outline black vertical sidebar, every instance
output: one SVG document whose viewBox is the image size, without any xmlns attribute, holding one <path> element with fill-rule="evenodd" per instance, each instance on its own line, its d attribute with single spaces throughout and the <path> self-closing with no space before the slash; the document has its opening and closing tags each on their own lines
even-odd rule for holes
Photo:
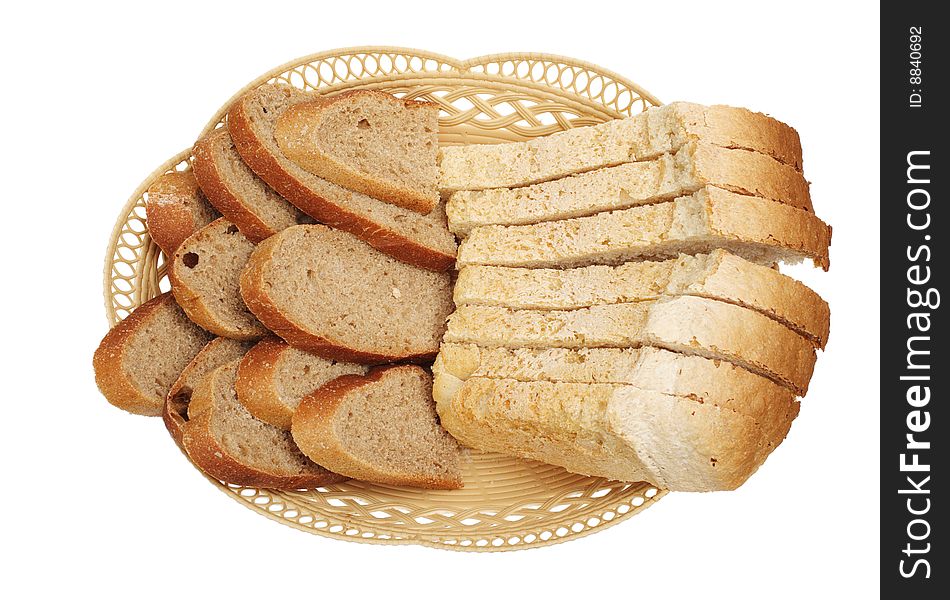
<svg viewBox="0 0 950 600">
<path fill-rule="evenodd" d="M 884 1 L 881 10 L 881 453 L 881 585 L 884 598 L 937 598 L 937 589 L 948 589 L 948 566 L 940 558 L 947 555 L 938 540 L 947 539 L 943 530 L 946 499 L 935 490 L 946 487 L 945 464 L 950 431 L 946 425 L 950 372 L 946 309 L 941 305 L 950 300 L 946 286 L 950 264 L 947 253 L 947 154 L 948 107 L 946 87 L 948 20 L 938 15 L 946 12 L 942 3 Z"/>
</svg>

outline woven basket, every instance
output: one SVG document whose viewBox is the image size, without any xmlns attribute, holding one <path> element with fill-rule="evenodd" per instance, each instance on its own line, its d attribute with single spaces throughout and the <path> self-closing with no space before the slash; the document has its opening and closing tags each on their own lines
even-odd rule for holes
<svg viewBox="0 0 950 600">
<path fill-rule="evenodd" d="M 235 499 L 263 515 L 300 530 L 334 538 L 380 544 L 418 544 L 455 550 L 492 551 L 537 547 L 580 537 L 623 521 L 655 502 L 665 493 L 645 483 L 622 483 L 571 474 L 557 467 L 469 449 L 463 459 L 464 490 L 430 491 L 350 481 L 313 490 L 289 492 L 233 486 L 208 478 Z M 402 48 L 370 47 L 329 51 L 292 61 L 259 77 L 234 96 L 265 83 L 280 82 L 328 94 L 356 88 L 372 88 L 440 104 L 440 141 L 444 144 L 491 143 L 524 139 L 634 114 L 660 102 L 626 78 L 590 64 L 566 58 L 540 54 L 500 54 L 462 61 L 427 52 Z M 146 190 L 155 178 L 164 173 L 190 169 L 190 148 L 163 164 L 142 183 L 122 209 L 111 238 L 105 263 L 104 284 L 106 312 L 110 327 L 129 314 L 131 310 L 168 288 L 163 255 L 149 237 L 145 217 Z M 213 115 L 202 135 L 221 123 L 230 101 Z"/>
</svg>

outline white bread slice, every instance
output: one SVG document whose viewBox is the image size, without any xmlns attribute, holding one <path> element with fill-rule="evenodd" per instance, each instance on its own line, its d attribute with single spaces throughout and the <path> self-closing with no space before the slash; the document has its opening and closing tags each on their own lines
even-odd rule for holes
<svg viewBox="0 0 950 600">
<path fill-rule="evenodd" d="M 393 365 L 374 369 L 364 376 L 346 375 L 331 381 L 302 400 L 293 417 L 292 430 L 294 440 L 308 456 L 335 471 L 357 479 L 379 483 L 438 489 L 456 489 L 462 487 L 458 444 L 440 425 L 433 400 L 431 376 L 423 369 L 413 365 Z"/>
<path fill-rule="evenodd" d="M 474 377 L 463 382 L 456 390 L 434 388 L 434 394 L 442 423 L 461 443 L 478 449 L 515 455 L 562 466 L 572 472 L 622 481 L 646 481 L 674 491 L 709 491 L 734 489 L 743 483 L 784 439 L 800 407 L 795 401 L 785 410 L 768 410 L 760 421 L 734 410 L 688 396 L 664 394 L 630 385 L 536 382 Z"/>
<path fill-rule="evenodd" d="M 807 258 L 827 271 L 830 264 L 828 253 L 831 237 L 831 228 L 811 213 L 775 202 L 707 186 L 692 195 L 678 198 L 671 202 L 636 207 L 584 217 L 527 225 L 487 226 L 474 229 L 459 248 L 457 268 L 478 264 L 526 267 L 572 267 L 596 264 L 617 264 L 632 260 L 673 258 L 681 253 L 696 254 L 723 248 L 754 263 L 769 264 L 779 262 L 796 263 Z"/>
<path fill-rule="evenodd" d="M 360 89 L 293 105 L 279 116 L 274 133 L 281 151 L 289 158 L 305 169 L 334 183 L 389 203 L 426 215 L 439 203 L 438 132 L 439 107 L 434 103 L 402 98 L 377 90 Z"/>
<path fill-rule="evenodd" d="M 347 374 L 364 375 L 368 369 L 365 365 L 324 359 L 318 356 L 292 347 L 279 338 L 271 336 L 262 340 L 243 356 L 238 369 L 236 388 L 239 401 L 257 418 L 281 429 L 290 430 L 293 414 L 301 399 L 331 380 Z"/>
<path fill-rule="evenodd" d="M 148 188 L 146 203 L 146 217 L 149 235 L 169 258 L 185 239 L 220 216 L 204 195 L 192 171 L 166 173 L 157 178 Z"/>
<path fill-rule="evenodd" d="M 527 224 L 585 216 L 600 212 L 668 201 L 676 197 L 690 194 L 709 184 L 741 194 L 762 197 L 813 213 L 808 183 L 800 172 L 763 154 L 747 150 L 723 148 L 691 141 L 673 154 L 664 154 L 653 160 L 629 163 L 587 172 L 525 187 L 454 192 L 448 199 L 446 209 L 450 231 L 465 236 L 475 227 L 494 224 Z"/>
<path fill-rule="evenodd" d="M 304 222 L 305 216 L 253 173 L 236 150 L 226 127 L 220 127 L 202 137 L 195 145 L 193 167 L 196 179 L 210 202 L 251 241 L 256 243 L 290 226 Z"/>
<path fill-rule="evenodd" d="M 628 162 L 648 160 L 681 147 L 690 141 L 699 140 L 718 146 L 760 152 L 802 171 L 802 156 L 799 136 L 793 128 L 767 116 L 744 109 L 718 105 L 706 106 L 682 102 L 652 108 L 635 116 L 586 127 L 581 127 L 526 141 L 492 145 L 474 145 L 443 148 L 441 152 L 441 187 L 448 191 L 524 186 L 599 168 Z"/>
<path fill-rule="evenodd" d="M 203 328 L 219 336 L 242 340 L 255 340 L 267 335 L 268 331 L 248 309 L 240 295 L 239 280 L 241 272 L 254 249 L 254 244 L 247 239 L 234 224 L 222 218 L 215 221 L 198 231 L 183 242 L 170 261 L 168 273 L 175 299 L 190 318 Z"/>
<path fill-rule="evenodd" d="M 182 371 L 210 339 L 211 335 L 190 321 L 175 301 L 171 293 L 166 292 L 142 304 L 107 333 L 94 353 L 93 362 L 97 386 L 110 403 L 131 413 L 150 416 L 160 416 L 169 390 Z"/>
<path fill-rule="evenodd" d="M 457 245 L 454 236 L 448 231 L 443 203 L 439 203 L 427 216 L 404 209 L 332 183 L 307 171 L 282 154 L 274 137 L 276 121 L 284 110 L 298 103 L 312 100 L 316 97 L 285 85 L 265 85 L 244 95 L 233 104 L 228 115 L 228 128 L 236 148 L 248 166 L 269 185 L 289 201 L 319 222 L 349 232 L 381 251 L 410 264 L 435 271 L 442 271 L 453 268 Z"/>
<path fill-rule="evenodd" d="M 178 446 L 183 449 L 182 441 L 183 429 L 188 420 L 188 407 L 194 390 L 203 379 L 212 371 L 235 360 L 239 360 L 252 347 L 252 342 L 234 340 L 222 337 L 217 337 L 208 342 L 184 369 L 167 394 L 162 414 L 166 428 Z"/>
<path fill-rule="evenodd" d="M 453 309 L 450 273 L 433 272 L 401 262 L 375 249 L 350 234 L 321 225 L 299 225 L 287 229 L 261 242 L 249 260 L 241 278 L 241 292 L 249 308 L 267 326 L 291 345 L 329 359 L 368 364 L 406 360 L 431 360 L 437 352 L 447 317 Z"/>
<path fill-rule="evenodd" d="M 757 312 L 723 302 L 699 297 L 681 296 L 650 301 L 605 305 L 562 311 L 514 310 L 501 307 L 470 305 L 459 306 L 449 319 L 444 341 L 476 344 L 489 347 L 565 348 L 653 346 L 687 354 L 728 361 L 785 385 L 800 395 L 805 394 L 816 360 L 815 347 L 805 339 L 781 324 Z"/>
<path fill-rule="evenodd" d="M 784 324 L 823 349 L 829 333 L 830 311 L 828 304 L 810 288 L 772 268 L 752 263 L 718 248 L 708 255 L 681 255 L 675 259 L 659 262 L 646 261 L 625 263 L 618 266 L 599 265 L 569 269 L 536 269 L 476 265 L 464 267 L 459 273 L 454 290 L 455 305 L 470 304 L 500 306 L 516 309 L 570 309 L 654 299 L 664 296 L 692 295 L 725 301 L 758 311 Z"/>
<path fill-rule="evenodd" d="M 186 452 L 196 466 L 212 477 L 234 485 L 278 489 L 307 489 L 339 482 L 345 478 L 318 465 L 302 454 L 293 441 L 289 433 L 255 419 L 238 401 L 234 390 L 238 361 L 233 361 L 210 372 L 194 390 L 188 410 L 189 419 L 183 428 L 182 441 Z"/>
</svg>

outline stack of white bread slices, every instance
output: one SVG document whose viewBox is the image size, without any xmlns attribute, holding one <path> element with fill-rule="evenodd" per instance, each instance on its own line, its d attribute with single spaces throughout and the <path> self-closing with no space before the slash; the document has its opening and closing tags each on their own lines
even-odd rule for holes
<svg viewBox="0 0 950 600">
<path fill-rule="evenodd" d="M 786 437 L 811 377 L 818 348 L 823 348 L 829 334 L 829 306 L 812 290 L 778 271 L 776 264 L 808 260 L 827 270 L 831 228 L 814 215 L 796 130 L 769 117 L 740 108 L 674 103 L 632 117 L 516 143 L 443 148 L 441 156 L 442 187 L 449 192 L 446 209 L 450 229 L 462 238 L 457 261 L 456 304 L 434 366 L 434 393 L 443 426 L 463 444 L 556 464 L 575 472 L 625 481 L 647 481 L 674 491 L 732 490 L 742 484 Z"/>
</svg>

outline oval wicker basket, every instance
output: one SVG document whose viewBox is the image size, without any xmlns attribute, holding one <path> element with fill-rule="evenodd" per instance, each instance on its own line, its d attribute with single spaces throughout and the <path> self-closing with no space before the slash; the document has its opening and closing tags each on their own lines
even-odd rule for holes
<svg viewBox="0 0 950 600">
<path fill-rule="evenodd" d="M 623 521 L 657 501 L 665 492 L 645 483 L 622 483 L 571 474 L 558 467 L 468 449 L 463 462 L 464 489 L 455 491 L 427 491 L 351 481 L 314 490 L 289 492 L 233 486 L 208 478 L 228 495 L 265 516 L 301 530 L 338 539 L 385 544 L 416 544 L 456 550 L 493 551 L 538 547 L 581 537 Z M 528 138 L 634 114 L 660 102 L 628 79 L 596 66 L 564 57 L 539 54 L 500 54 L 462 61 L 423 51 L 402 48 L 366 47 L 330 51 L 294 60 L 259 77 L 234 96 L 265 83 L 284 82 L 299 88 L 330 94 L 353 88 L 374 88 L 440 104 L 440 141 L 445 144 L 488 143 Z M 110 326 L 127 316 L 132 309 L 168 288 L 163 255 L 149 237 L 145 217 L 146 189 L 157 176 L 170 171 L 190 169 L 191 149 L 178 154 L 151 174 L 132 195 L 119 216 L 108 247 L 104 277 L 105 307 Z M 231 100 L 214 114 L 202 134 L 216 127 L 223 119 Z"/>
</svg>

